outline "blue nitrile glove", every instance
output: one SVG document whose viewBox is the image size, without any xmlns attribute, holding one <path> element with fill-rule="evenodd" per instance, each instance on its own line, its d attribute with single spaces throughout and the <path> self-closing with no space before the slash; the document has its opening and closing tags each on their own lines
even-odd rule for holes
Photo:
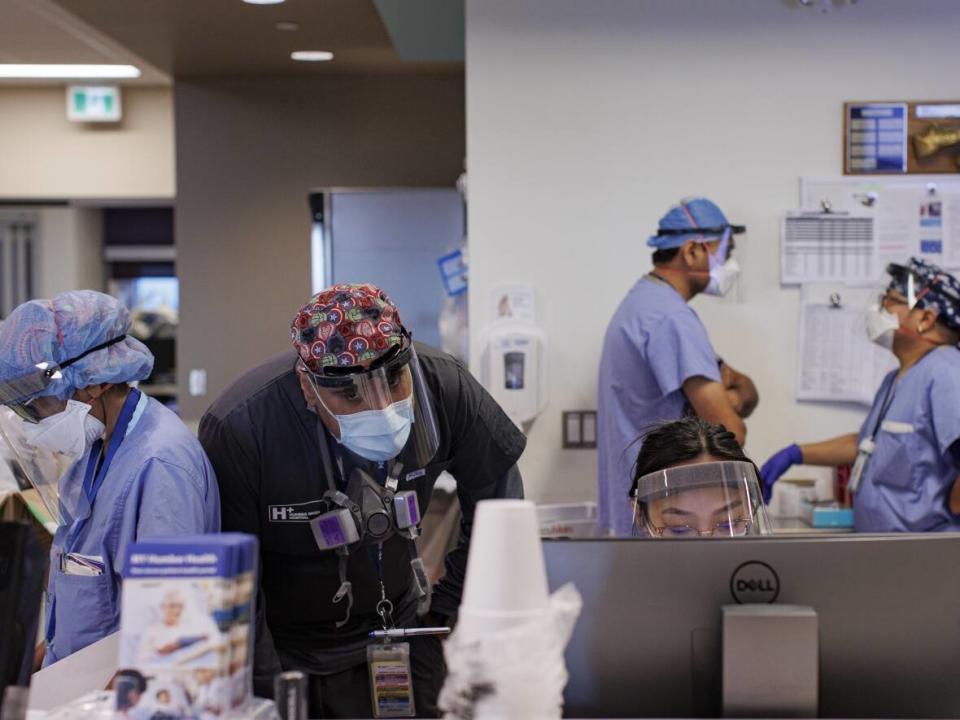
<svg viewBox="0 0 960 720">
<path fill-rule="evenodd" d="M 795 443 L 774 454 L 761 468 L 761 483 L 764 502 L 768 504 L 771 498 L 774 483 L 791 467 L 796 464 L 802 464 L 803 458 L 800 447 Z"/>
</svg>

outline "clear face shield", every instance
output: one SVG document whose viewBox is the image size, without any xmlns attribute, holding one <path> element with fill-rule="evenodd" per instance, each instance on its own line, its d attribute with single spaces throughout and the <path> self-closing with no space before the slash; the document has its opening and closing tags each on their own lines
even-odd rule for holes
<svg viewBox="0 0 960 720">
<path fill-rule="evenodd" d="M 745 226 L 728 224 L 722 226 L 698 228 L 658 229 L 658 235 L 673 236 L 700 236 L 709 254 L 708 260 L 709 264 L 707 284 L 703 291 L 704 294 L 723 297 L 739 294 L 740 262 L 743 258 L 746 245 L 744 238 L 734 239 L 734 235 L 742 235 L 747 231 Z"/>
<path fill-rule="evenodd" d="M 878 293 L 877 299 L 872 309 L 882 311 L 891 311 L 897 306 L 904 306 L 909 310 L 914 309 L 919 301 L 928 291 L 923 282 L 915 273 L 905 266 L 890 264 L 887 269 L 892 278 L 886 289 Z"/>
<path fill-rule="evenodd" d="M 62 410 L 66 403 L 52 397 L 38 397 L 53 381 L 62 379 L 60 367 L 51 362 L 44 362 L 36 365 L 33 370 L 0 384 L 0 405 L 6 406 L 24 422 L 38 424 L 43 418 Z"/>
<path fill-rule="evenodd" d="M 868 337 L 871 341 L 888 349 L 893 349 L 894 334 L 898 331 L 921 340 L 931 341 L 901 323 L 901 315 L 904 309 L 908 312 L 918 307 L 920 302 L 932 289 L 932 285 L 906 265 L 890 264 L 886 269 L 892 280 L 885 291 L 880 292 L 875 303 L 869 307 L 866 316 L 866 328 Z"/>
<path fill-rule="evenodd" d="M 25 491 L 25 496 L 29 503 L 34 499 L 29 496 L 29 491 L 34 491 L 36 499 L 47 514 L 57 524 L 68 524 L 74 517 L 65 517 L 61 511 L 60 494 L 60 478 L 72 462 L 73 458 L 58 454 L 30 443 L 23 432 L 24 422 L 13 410 L 7 407 L 0 407 L 0 462 L 10 469 L 20 490 Z"/>
<path fill-rule="evenodd" d="M 318 402 L 335 421 L 338 441 L 354 454 L 373 462 L 384 462 L 399 457 L 412 467 L 423 467 L 434 457 L 440 444 L 436 418 L 415 348 L 409 338 L 404 337 L 401 343 L 392 348 L 366 368 L 326 366 L 321 373 L 312 373 L 300 360 L 300 366 Z"/>
<path fill-rule="evenodd" d="M 82 353 L 58 364 L 51 360 L 38 363 L 21 375 L 0 383 L 0 404 L 9 408 L 26 423 L 37 424 L 46 418 L 63 411 L 67 405 L 67 401 L 46 395 L 45 392 L 52 382 L 63 380 L 62 370 L 68 368 L 91 354 L 110 347 L 125 340 L 126 335 L 120 335 L 88 349 Z"/>
<path fill-rule="evenodd" d="M 886 291 L 880 295 L 881 306 L 891 303 L 905 305 L 911 310 L 917 307 L 919 302 L 927 295 L 936 288 L 936 292 L 954 303 L 960 302 L 960 296 L 954 286 L 949 281 L 949 276 L 935 268 L 927 268 L 931 271 L 926 277 L 911 266 L 892 263 L 887 266 L 886 272 L 890 275 L 891 280 Z"/>
<path fill-rule="evenodd" d="M 739 461 L 722 461 L 674 467 L 648 474 L 639 478 L 633 492 L 634 535 L 659 538 L 733 537 L 770 534 L 771 527 L 766 514 L 756 470 L 752 463 Z"/>
<path fill-rule="evenodd" d="M 91 354 L 123 341 L 126 336 L 120 335 L 95 346 L 76 356 L 58 364 L 52 361 L 40 362 L 23 374 L 0 383 L 0 462 L 6 462 L 11 468 L 22 490 L 35 490 L 43 507 L 57 524 L 70 524 L 79 517 L 89 513 L 89 504 L 80 487 L 63 487 L 61 481 L 63 474 L 77 458 L 76 453 L 56 452 L 40 442 L 41 438 L 72 404 L 84 415 L 90 410 L 79 403 L 69 402 L 47 394 L 51 384 L 63 380 L 62 371 Z"/>
<path fill-rule="evenodd" d="M 55 523 L 61 524 L 65 521 L 61 514 L 59 498 L 59 479 L 73 459 L 52 452 L 30 442 L 24 428 L 25 424 L 37 426 L 41 420 L 63 410 L 67 402 L 51 397 L 37 397 L 38 393 L 44 392 L 50 383 L 62 377 L 59 367 L 50 361 L 38 364 L 29 372 L 0 384 L 0 435 L 0 462 L 4 462 L 11 469 L 21 491 L 33 490 L 43 508 Z"/>
</svg>

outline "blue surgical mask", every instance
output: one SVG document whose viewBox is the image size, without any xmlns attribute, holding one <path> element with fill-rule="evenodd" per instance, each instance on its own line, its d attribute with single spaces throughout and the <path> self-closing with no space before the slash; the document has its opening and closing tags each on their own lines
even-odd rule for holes
<svg viewBox="0 0 960 720">
<path fill-rule="evenodd" d="M 414 420 L 413 397 L 394 403 L 381 410 L 371 410 L 345 415 L 334 415 L 340 427 L 340 443 L 357 455 L 371 461 L 384 462 L 397 457 L 405 446 Z"/>
</svg>

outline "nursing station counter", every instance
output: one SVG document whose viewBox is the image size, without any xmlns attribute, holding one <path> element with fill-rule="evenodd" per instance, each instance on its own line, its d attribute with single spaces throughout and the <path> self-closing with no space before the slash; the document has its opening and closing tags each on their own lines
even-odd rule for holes
<svg viewBox="0 0 960 720">
<path fill-rule="evenodd" d="M 809 534 L 659 540 L 588 538 L 533 540 L 533 562 L 540 553 L 551 599 L 572 591 L 578 596 L 577 614 L 555 643 L 565 669 L 557 686 L 556 711 L 543 717 L 597 718 L 792 717 L 867 718 L 960 718 L 960 686 L 955 677 L 960 661 L 960 618 L 956 600 L 960 595 L 960 534 Z M 84 696 L 93 703 L 117 669 L 117 638 L 112 636 L 33 676 L 29 719 L 96 716 L 62 714 L 62 703 Z M 467 586 L 458 631 L 478 623 L 476 592 Z M 476 711 L 473 717 L 531 717 L 506 703 L 494 714 Z M 457 639 L 457 630 L 447 641 L 448 670 L 458 667 L 450 646 Z M 257 705 L 253 717 L 273 717 L 270 703 Z M 517 556 L 519 543 L 508 536 L 503 544 Z M 539 700 L 520 697 L 521 705 Z"/>
</svg>

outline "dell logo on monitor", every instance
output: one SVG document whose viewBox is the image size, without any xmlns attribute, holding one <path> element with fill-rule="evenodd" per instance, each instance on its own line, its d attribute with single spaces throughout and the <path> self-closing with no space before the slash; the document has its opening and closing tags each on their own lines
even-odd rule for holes
<svg viewBox="0 0 960 720">
<path fill-rule="evenodd" d="M 779 578 L 771 566 L 759 561 L 750 561 L 740 565 L 731 576 L 730 588 L 733 599 L 739 604 L 774 603 L 779 594 L 780 588 Z"/>
</svg>

